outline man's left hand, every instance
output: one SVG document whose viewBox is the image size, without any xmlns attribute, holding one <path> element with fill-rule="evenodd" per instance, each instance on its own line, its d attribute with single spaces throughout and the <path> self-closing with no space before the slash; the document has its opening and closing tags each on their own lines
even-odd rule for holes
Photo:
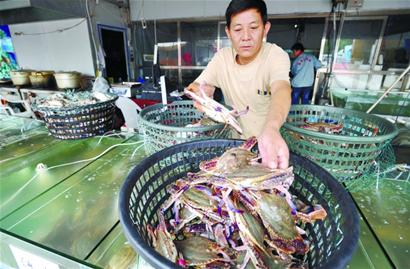
<svg viewBox="0 0 410 269">
<path fill-rule="evenodd" d="M 287 145 L 280 133 L 278 129 L 272 128 L 265 128 L 264 130 L 258 138 L 258 146 L 260 154 L 262 158 L 262 163 L 272 169 L 278 168 L 283 169 L 287 168 L 289 164 L 289 150 Z"/>
</svg>

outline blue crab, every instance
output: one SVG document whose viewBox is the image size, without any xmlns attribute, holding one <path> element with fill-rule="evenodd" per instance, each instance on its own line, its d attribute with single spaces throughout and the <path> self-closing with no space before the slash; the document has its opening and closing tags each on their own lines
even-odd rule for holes
<svg viewBox="0 0 410 269">
<path fill-rule="evenodd" d="M 158 226 L 154 229 L 148 225 L 147 228 L 148 234 L 151 238 L 152 243 L 155 250 L 163 256 L 173 262 L 177 262 L 178 253 L 177 249 L 173 241 L 173 236 L 168 232 L 164 218 L 162 214 L 158 213 L 159 222 Z"/>
<path fill-rule="evenodd" d="M 179 261 L 180 265 L 182 263 L 187 266 L 191 266 L 204 267 L 212 263 L 219 261 L 230 262 L 231 260 L 222 247 L 215 242 L 206 238 L 199 236 L 191 236 L 179 241 L 180 240 L 176 240 L 175 243 L 176 247 L 182 256 L 183 262 Z"/>
<path fill-rule="evenodd" d="M 213 99 L 206 95 L 203 89 L 203 84 L 199 86 L 200 95 L 198 95 L 192 91 L 185 89 L 184 91 L 185 95 L 197 102 L 201 105 L 202 110 L 205 114 L 207 116 L 213 120 L 217 122 L 227 124 L 233 127 L 239 134 L 243 133 L 242 129 L 239 123 L 235 118 L 247 112 L 249 108 L 244 111 L 239 112 L 236 110 L 230 110 Z"/>
<path fill-rule="evenodd" d="M 265 241 L 279 253 L 290 254 L 305 254 L 308 250 L 308 243 L 304 240 L 300 234 L 300 231 L 297 227 L 296 222 L 299 217 L 303 221 L 307 221 L 312 222 L 316 220 L 323 220 L 326 216 L 326 212 L 322 207 L 310 215 L 306 214 L 298 214 L 294 208 L 292 208 L 286 198 L 276 191 L 269 193 L 261 191 L 257 192 L 249 191 L 250 195 L 253 198 L 246 197 L 247 203 L 253 205 L 252 209 L 256 211 L 268 232 L 269 236 L 265 238 Z"/>
<path fill-rule="evenodd" d="M 229 149 L 223 154 L 221 156 L 208 161 L 201 162 L 199 166 L 202 172 L 221 177 L 231 185 L 230 187 L 234 189 L 239 189 L 248 188 L 260 190 L 271 189 L 279 185 L 283 186 L 287 189 L 292 183 L 294 178 L 293 175 L 293 168 L 291 167 L 284 169 L 271 169 L 255 161 L 258 159 L 258 155 L 250 150 L 256 145 L 257 141 L 256 137 L 250 137 L 240 146 Z"/>
</svg>

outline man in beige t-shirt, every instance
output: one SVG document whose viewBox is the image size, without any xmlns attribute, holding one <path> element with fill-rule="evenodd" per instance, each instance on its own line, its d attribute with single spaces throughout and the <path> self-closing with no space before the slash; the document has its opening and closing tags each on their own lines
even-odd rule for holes
<svg viewBox="0 0 410 269">
<path fill-rule="evenodd" d="M 267 19 L 266 5 L 263 0 L 232 0 L 226 11 L 227 26 L 225 30 L 232 43 L 232 48 L 223 48 L 216 54 L 202 73 L 188 88 L 198 92 L 200 83 L 206 83 L 205 92 L 212 97 L 216 86 L 222 89 L 226 104 L 242 111 L 249 105 L 249 112 L 245 115 L 240 117 L 239 121 L 244 132 L 241 138 L 247 138 L 253 135 L 258 137 L 259 150 L 262 157 L 262 162 L 272 168 L 284 168 L 288 167 L 289 153 L 287 145 L 279 133 L 279 129 L 284 122 L 289 111 L 291 100 L 291 90 L 289 80 L 290 61 L 287 53 L 277 46 L 263 41 L 271 27 Z"/>
</svg>

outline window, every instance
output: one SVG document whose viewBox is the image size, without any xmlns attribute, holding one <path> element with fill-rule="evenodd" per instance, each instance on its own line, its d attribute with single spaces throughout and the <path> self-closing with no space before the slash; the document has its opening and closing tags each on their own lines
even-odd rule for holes
<svg viewBox="0 0 410 269">
<path fill-rule="evenodd" d="M 177 22 L 162 22 L 156 24 L 156 35 L 158 46 L 158 50 L 159 64 L 162 66 L 178 66 L 178 45 Z"/>
<path fill-rule="evenodd" d="M 173 91 L 178 88 L 179 81 L 178 76 L 178 69 L 163 69 L 161 70 L 166 79 L 166 84 L 167 90 L 168 92 Z"/>
<path fill-rule="evenodd" d="M 231 43 L 225 32 L 226 23 L 222 19 L 210 21 L 173 21 L 147 22 L 144 30 L 140 23 L 135 23 L 136 45 L 137 70 L 144 76 L 151 76 L 154 43 L 158 42 L 159 63 L 168 80 L 178 84 L 178 88 L 181 89 L 189 84 L 199 75 L 216 53 L 218 49 L 230 47 Z M 297 18 L 293 19 L 271 19 L 272 26 L 267 38 L 267 42 L 272 42 L 277 44 L 290 52 L 290 47 L 296 42 L 302 42 L 306 48 L 307 52 L 318 56 L 324 27 L 325 18 Z"/>
<path fill-rule="evenodd" d="M 185 87 L 189 85 L 191 83 L 201 74 L 202 70 L 189 70 L 183 69 L 185 70 L 181 70 L 182 74 L 182 85 Z"/>
<path fill-rule="evenodd" d="M 327 30 L 325 34 L 325 43 L 323 48 L 322 49 L 322 55 L 319 60 L 325 65 L 327 65 L 330 63 L 335 47 L 337 43 L 337 36 L 338 30 L 340 26 L 340 20 L 336 20 L 336 22 L 334 26 L 333 19 L 329 19 L 331 20 L 328 20 Z M 336 29 L 336 31 L 333 30 Z"/>
<path fill-rule="evenodd" d="M 226 24 L 226 22 L 219 22 L 218 26 L 219 28 L 219 36 L 220 34 L 219 41 L 219 49 L 232 46 L 231 45 L 231 43 L 227 35 L 225 30 Z"/>
<path fill-rule="evenodd" d="M 335 70 L 339 69 L 346 70 L 356 69 L 369 70 L 373 62 L 374 55 L 375 55 L 380 34 L 383 22 L 383 19 L 359 19 L 361 20 L 345 18 L 342 31 L 338 45 L 337 53 L 334 68 Z"/>
<path fill-rule="evenodd" d="M 153 59 L 155 40 L 155 32 L 154 23 L 151 21 L 145 23 L 144 26 L 140 23 L 135 23 L 135 44 L 136 48 L 135 57 L 137 63 L 140 69 L 136 77 L 144 77 L 151 76 L 152 71 Z"/>
<path fill-rule="evenodd" d="M 267 41 L 278 45 L 290 53 L 290 49 L 294 43 L 299 42 L 303 44 L 307 53 L 313 54 L 317 57 L 319 56 L 321 41 L 323 33 L 325 18 L 300 18 L 296 19 L 270 19 L 271 27 L 267 37 Z"/>
<path fill-rule="evenodd" d="M 206 66 L 211 59 L 214 55 L 217 49 L 217 31 L 218 23 L 215 21 L 211 22 L 181 22 L 180 26 L 181 28 L 181 66 Z"/>
<path fill-rule="evenodd" d="M 379 56 L 379 64 L 383 64 L 383 70 L 387 70 L 393 68 L 405 68 L 409 65 L 410 51 L 410 30 L 409 15 L 407 14 L 405 15 L 401 15 L 389 16 L 387 23 Z"/>
</svg>

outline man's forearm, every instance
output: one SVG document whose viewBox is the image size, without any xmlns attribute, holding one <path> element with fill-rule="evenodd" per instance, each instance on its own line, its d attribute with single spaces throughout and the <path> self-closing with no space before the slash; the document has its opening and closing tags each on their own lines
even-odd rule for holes
<svg viewBox="0 0 410 269">
<path fill-rule="evenodd" d="M 272 84 L 271 89 L 271 101 L 269 111 L 265 123 L 265 128 L 273 129 L 278 130 L 283 124 L 286 120 L 291 104 L 291 90 L 289 82 L 285 81 L 277 81 Z"/>
</svg>

